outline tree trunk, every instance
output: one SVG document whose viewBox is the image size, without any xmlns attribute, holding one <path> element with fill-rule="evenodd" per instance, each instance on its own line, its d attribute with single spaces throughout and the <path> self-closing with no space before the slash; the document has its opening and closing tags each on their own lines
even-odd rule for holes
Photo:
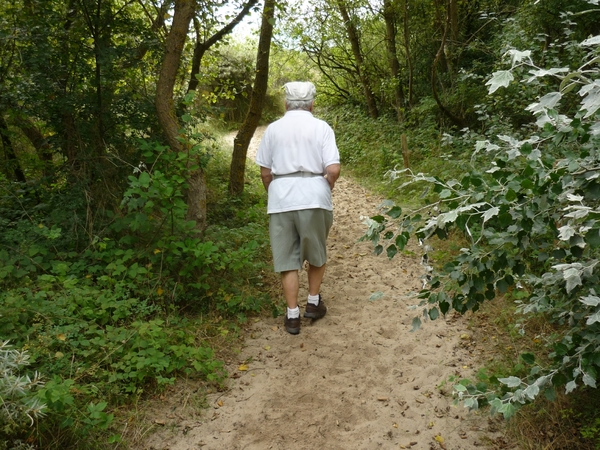
<svg viewBox="0 0 600 450">
<path fill-rule="evenodd" d="M 394 85 L 395 107 L 397 114 L 398 123 L 403 121 L 403 107 L 405 102 L 404 93 L 401 82 L 400 75 L 400 66 L 397 54 L 396 43 L 396 37 L 397 33 L 396 26 L 396 13 L 390 0 L 384 0 L 384 5 L 383 14 L 386 26 L 386 44 L 391 75 Z"/>
<path fill-rule="evenodd" d="M 10 138 L 8 126 L 2 114 L 0 114 L 0 136 L 7 162 L 8 173 L 12 172 L 16 181 L 25 183 L 26 179 L 24 173 L 21 168 L 19 161 L 16 155 Z"/>
<path fill-rule="evenodd" d="M 404 0 L 404 42 L 406 57 L 408 68 L 408 103 L 411 107 L 413 104 L 413 80 L 414 72 L 412 62 L 410 42 L 409 26 L 408 9 L 408 0 Z"/>
<path fill-rule="evenodd" d="M 338 8 L 343 19 L 356 63 L 356 70 L 362 85 L 369 114 L 373 118 L 377 118 L 379 115 L 374 94 L 364 70 L 364 61 L 361 50 L 358 31 L 356 27 L 352 22 L 347 8 L 343 0 L 338 0 L 337 3 Z"/>
<path fill-rule="evenodd" d="M 195 11 L 195 0 L 176 0 L 171 28 L 165 42 L 165 52 L 157 84 L 155 104 L 159 122 L 164 132 L 172 151 L 179 152 L 189 152 L 189 145 L 180 142 L 180 124 L 175 112 L 174 101 L 174 88 L 177 74 L 180 64 L 182 53 L 190 23 Z M 206 226 L 206 182 L 203 169 L 201 166 L 190 173 L 188 179 L 187 203 L 188 207 L 187 218 L 196 222 L 196 228 L 203 231 Z M 189 162 L 190 166 L 194 164 L 193 160 Z"/>
<path fill-rule="evenodd" d="M 433 96 L 438 106 L 441 110 L 450 120 L 453 124 L 461 128 L 468 126 L 466 122 L 463 118 L 455 116 L 453 113 L 444 106 L 439 97 L 437 90 L 437 66 L 444 51 L 448 29 L 450 28 L 450 12 L 448 12 L 447 18 L 443 33 L 441 44 L 436 56 L 432 65 L 431 85 Z"/>
<path fill-rule="evenodd" d="M 264 100 L 267 91 L 269 66 L 270 46 L 272 38 L 275 7 L 275 0 L 265 0 L 257 55 L 256 74 L 247 115 L 239 131 L 234 140 L 234 146 L 230 172 L 229 190 L 231 195 L 238 196 L 243 193 L 247 152 L 250 142 L 261 117 Z"/>
<path fill-rule="evenodd" d="M 221 40 L 235 28 L 250 11 L 252 7 L 258 3 L 258 0 L 249 0 L 244 6 L 238 15 L 234 18 L 225 26 L 207 40 L 203 42 L 200 41 L 199 34 L 197 31 L 197 40 L 192 61 L 192 66 L 188 88 L 188 92 L 197 89 L 198 81 L 196 76 L 199 72 L 200 64 L 204 53 L 212 46 Z"/>
<path fill-rule="evenodd" d="M 54 168 L 52 163 L 53 157 L 49 143 L 37 126 L 28 118 L 24 117 L 18 117 L 13 124 L 17 126 L 32 144 L 35 149 L 39 159 L 42 163 L 43 178 L 52 178 L 54 174 Z"/>
</svg>

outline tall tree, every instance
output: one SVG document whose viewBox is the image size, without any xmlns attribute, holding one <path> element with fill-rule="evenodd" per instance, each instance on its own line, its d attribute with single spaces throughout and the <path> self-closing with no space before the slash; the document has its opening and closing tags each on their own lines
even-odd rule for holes
<svg viewBox="0 0 600 450">
<path fill-rule="evenodd" d="M 453 124 L 458 127 L 463 128 L 467 126 L 465 119 L 456 115 L 445 106 L 439 96 L 438 89 L 437 71 L 439 62 L 446 48 L 447 35 L 451 27 L 451 22 L 452 16 L 450 8 L 448 6 L 446 14 L 447 14 L 440 46 L 432 65 L 431 74 L 431 87 L 433 96 L 438 106 L 447 118 L 448 117 Z"/>
<path fill-rule="evenodd" d="M 248 113 L 241 127 L 234 140 L 234 146 L 230 172 L 229 190 L 232 195 L 239 195 L 243 192 L 247 150 L 260 119 L 268 85 L 269 63 L 270 49 L 273 32 L 273 28 L 275 8 L 275 0 L 265 0 L 261 24 L 261 29 L 258 47 L 255 79 Z"/>
<path fill-rule="evenodd" d="M 373 118 L 377 118 L 379 113 L 372 87 L 365 70 L 365 64 L 361 48 L 358 29 L 354 22 L 350 16 L 348 8 L 344 0 L 336 0 L 337 7 L 343 19 L 349 41 L 355 61 L 356 69 L 361 82 L 369 114 Z"/>
<path fill-rule="evenodd" d="M 410 39 L 409 22 L 409 15 L 408 0 L 404 0 L 403 5 L 403 32 L 404 42 L 405 56 L 407 64 L 408 70 L 408 105 L 411 106 L 413 105 L 413 81 L 414 75 L 411 51 Z"/>
<path fill-rule="evenodd" d="M 161 67 L 156 89 L 156 98 L 155 102 L 158 118 L 172 151 L 180 153 L 190 152 L 190 147 L 185 136 L 181 135 L 180 130 L 181 126 L 175 110 L 174 95 L 174 88 L 184 46 L 192 17 L 194 16 L 196 4 L 195 0 L 175 0 L 172 25 L 165 42 L 165 53 Z M 188 185 L 187 198 L 188 211 L 187 219 L 195 221 L 197 230 L 203 230 L 206 226 L 206 202 L 207 188 L 204 170 L 200 163 L 189 158 L 189 166 L 194 167 L 187 180 Z"/>
<path fill-rule="evenodd" d="M 395 105 L 398 123 L 403 120 L 403 109 L 405 101 L 404 96 L 404 91 L 402 87 L 400 76 L 400 64 L 398 58 L 396 44 L 397 29 L 396 24 L 397 12 L 391 0 L 384 0 L 383 11 L 383 15 L 386 27 L 386 43 L 388 60 L 393 84 Z"/>
</svg>

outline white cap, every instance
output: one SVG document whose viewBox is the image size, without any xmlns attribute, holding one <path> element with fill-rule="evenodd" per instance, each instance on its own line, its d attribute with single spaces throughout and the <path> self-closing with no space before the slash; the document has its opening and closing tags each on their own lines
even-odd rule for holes
<svg viewBox="0 0 600 450">
<path fill-rule="evenodd" d="M 285 91 L 286 100 L 291 101 L 307 101 L 314 100 L 316 93 L 316 89 L 313 83 L 309 82 L 288 82 L 283 87 Z"/>
</svg>

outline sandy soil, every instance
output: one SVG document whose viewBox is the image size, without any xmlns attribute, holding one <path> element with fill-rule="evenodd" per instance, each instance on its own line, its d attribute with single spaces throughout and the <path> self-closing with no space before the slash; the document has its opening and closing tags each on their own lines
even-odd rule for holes
<svg viewBox="0 0 600 450">
<path fill-rule="evenodd" d="M 341 177 L 334 191 L 334 222 L 329 241 L 329 262 L 322 289 L 322 296 L 329 309 L 325 317 L 316 321 L 303 318 L 301 333 L 294 337 L 283 329 L 283 319 L 262 319 L 252 325 L 239 358 L 228 367 L 231 377 L 229 391 L 209 395 L 210 409 L 200 416 L 171 420 L 157 433 L 148 438 L 144 448 L 179 450 L 198 449 L 429 449 L 466 450 L 486 448 L 490 442 L 502 440 L 496 421 L 489 420 L 486 413 L 470 414 L 461 406 L 453 406 L 449 376 L 470 376 L 481 363 L 479 351 L 471 339 L 466 319 L 454 316 L 427 323 L 416 333 L 409 332 L 415 311 L 409 309 L 417 300 L 410 295 L 421 288 L 420 248 L 414 245 L 390 262 L 385 256 L 374 256 L 370 243 L 356 242 L 365 230 L 359 217 L 375 214 L 381 199 L 374 197 L 350 179 Z M 301 312 L 306 302 L 306 275 L 301 273 Z M 377 291 L 383 294 L 380 299 L 371 299 Z M 255 142 L 248 158 L 254 158 Z"/>
</svg>

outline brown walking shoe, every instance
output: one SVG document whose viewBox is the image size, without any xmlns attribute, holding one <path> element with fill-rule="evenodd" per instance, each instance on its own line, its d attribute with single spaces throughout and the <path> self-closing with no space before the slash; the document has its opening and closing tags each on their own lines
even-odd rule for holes
<svg viewBox="0 0 600 450">
<path fill-rule="evenodd" d="M 289 319 L 287 316 L 287 312 L 284 318 L 284 326 L 287 332 L 293 335 L 295 335 L 299 334 L 301 321 L 299 317 L 297 318 Z"/>
<path fill-rule="evenodd" d="M 327 312 L 327 308 L 321 298 L 321 296 L 319 293 L 319 302 L 316 306 L 307 302 L 304 315 L 305 318 L 319 319 L 325 316 Z"/>
</svg>

